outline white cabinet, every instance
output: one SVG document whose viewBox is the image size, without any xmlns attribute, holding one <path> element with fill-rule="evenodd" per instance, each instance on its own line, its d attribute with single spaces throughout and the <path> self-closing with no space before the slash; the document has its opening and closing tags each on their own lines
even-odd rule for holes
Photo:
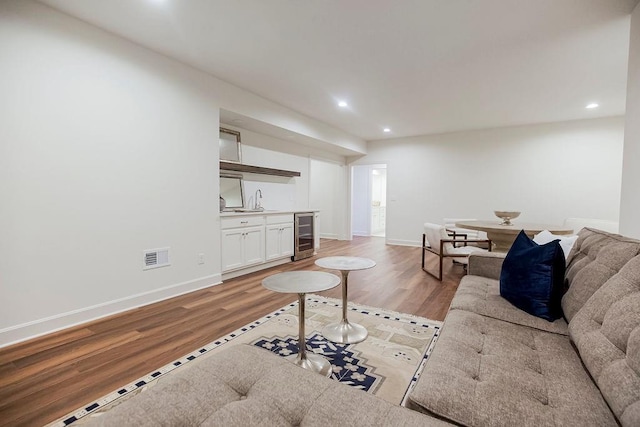
<svg viewBox="0 0 640 427">
<path fill-rule="evenodd" d="M 293 255 L 294 235 L 293 223 L 284 224 L 268 225 L 266 228 L 266 260 L 268 261 Z"/>
<path fill-rule="evenodd" d="M 221 244 L 222 260 L 222 271 L 224 272 L 256 265 L 265 262 L 265 236 L 264 217 L 235 217 L 235 218 L 222 218 Z"/>
<path fill-rule="evenodd" d="M 221 223 L 221 258 L 222 276 L 224 280 L 289 262 L 295 253 L 295 235 L 294 214 L 281 212 L 266 213 L 237 214 L 223 214 L 220 219 Z M 318 213 L 314 212 L 314 229 L 315 251 L 319 246 L 319 222 Z"/>
<path fill-rule="evenodd" d="M 244 266 L 248 266 L 262 263 L 265 261 L 264 248 L 264 227 L 253 227 L 245 229 L 244 237 L 244 247 L 243 256 Z"/>
<path fill-rule="evenodd" d="M 222 272 L 240 268 L 244 265 L 242 251 L 243 253 L 244 230 L 240 229 L 234 229 L 230 230 L 222 230 L 221 235 Z"/>
<path fill-rule="evenodd" d="M 294 223 L 283 225 L 280 235 L 280 251 L 282 256 L 294 256 Z"/>
<path fill-rule="evenodd" d="M 293 215 L 287 214 L 285 215 L 276 215 L 267 217 L 266 236 L 266 261 L 292 256 L 294 252 L 294 236 Z"/>
</svg>

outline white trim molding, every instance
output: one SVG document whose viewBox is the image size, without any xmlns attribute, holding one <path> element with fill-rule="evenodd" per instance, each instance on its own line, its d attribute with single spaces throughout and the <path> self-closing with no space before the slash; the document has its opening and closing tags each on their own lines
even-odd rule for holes
<svg viewBox="0 0 640 427">
<path fill-rule="evenodd" d="M 391 239 L 387 239 L 385 244 L 393 245 L 406 246 L 417 247 L 421 247 L 422 243 L 419 241 L 407 240 Z"/>
<path fill-rule="evenodd" d="M 0 348 L 75 326 L 105 317 L 164 300 L 222 283 L 220 274 L 212 275 L 150 291 L 137 294 L 56 315 L 9 327 L 0 330 Z"/>
</svg>

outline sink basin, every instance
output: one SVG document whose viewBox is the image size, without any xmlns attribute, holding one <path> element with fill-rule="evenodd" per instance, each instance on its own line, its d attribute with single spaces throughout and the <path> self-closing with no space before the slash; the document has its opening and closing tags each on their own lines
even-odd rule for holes
<svg viewBox="0 0 640 427">
<path fill-rule="evenodd" d="M 233 212 L 262 212 L 265 210 L 262 208 L 255 209 L 245 208 L 238 208 L 233 210 L 235 211 Z"/>
</svg>

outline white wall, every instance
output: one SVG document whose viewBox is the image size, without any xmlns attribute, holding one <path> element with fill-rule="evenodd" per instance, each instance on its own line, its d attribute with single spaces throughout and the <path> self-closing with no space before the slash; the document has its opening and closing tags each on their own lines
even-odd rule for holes
<svg viewBox="0 0 640 427">
<path fill-rule="evenodd" d="M 173 287 L 171 294 L 219 282 L 219 239 L 216 229 L 217 174 L 210 174 L 217 161 L 218 106 L 208 94 L 204 76 L 106 35 L 56 13 L 38 13 L 49 9 L 28 3 L 0 5 L 0 121 L 0 173 L 1 227 L 0 266 L 1 275 L 0 344 L 85 319 L 76 311 L 94 307 L 89 317 L 106 313 L 97 304 L 111 304 L 107 312 L 140 303 L 136 295 L 153 293 L 152 299 L 165 296 L 164 288 Z M 142 250 L 170 246 L 172 266 L 142 271 Z M 198 266 L 196 254 L 204 252 L 207 262 Z M 29 324 L 53 317 L 43 324 Z"/>
<path fill-rule="evenodd" d="M 371 165 L 355 165 L 352 170 L 352 230 L 352 234 L 358 236 L 369 236 L 371 228 L 371 212 L 370 183 Z"/>
<path fill-rule="evenodd" d="M 634 8 L 631 18 L 631 27 L 628 78 L 625 131 L 624 148 L 624 164 L 622 180 L 622 188 L 620 214 L 620 233 L 640 239 L 640 111 L 640 4 Z"/>
<path fill-rule="evenodd" d="M 220 281 L 220 257 L 218 195 L 218 124 L 219 107 L 360 151 L 365 144 L 356 138 L 148 50 L 31 1 L 3 1 L 0 7 L 0 212 L 0 346 L 100 316 L 215 283 Z M 172 266 L 142 271 L 142 250 L 170 246 Z M 198 253 L 205 253 L 205 265 L 197 264 Z"/>
<path fill-rule="evenodd" d="M 348 207 L 347 190 L 349 181 L 347 177 L 347 166 L 339 163 L 312 158 L 310 162 L 310 208 L 320 210 L 320 237 L 325 238 L 345 240 L 349 238 L 347 232 Z"/>
<path fill-rule="evenodd" d="M 243 141 L 243 163 L 251 165 L 296 171 L 301 173 L 300 177 L 289 178 L 254 174 L 244 174 L 247 206 L 253 206 L 256 190 L 260 189 L 263 196 L 262 205 L 265 209 L 274 210 L 296 210 L 309 208 L 309 164 L 307 157 L 300 156 L 249 145 L 251 143 L 257 143 L 264 139 L 273 138 L 245 130 L 240 130 Z"/>
<path fill-rule="evenodd" d="M 419 244 L 423 222 L 441 222 L 446 217 L 493 219 L 493 209 L 523 211 L 519 221 L 541 223 L 560 224 L 568 217 L 579 217 L 618 220 L 619 212 L 624 120 L 618 117 L 609 118 L 414 137 L 402 139 L 368 142 L 368 154 L 354 163 L 387 163 L 387 239 L 389 243 L 413 245 Z"/>
</svg>

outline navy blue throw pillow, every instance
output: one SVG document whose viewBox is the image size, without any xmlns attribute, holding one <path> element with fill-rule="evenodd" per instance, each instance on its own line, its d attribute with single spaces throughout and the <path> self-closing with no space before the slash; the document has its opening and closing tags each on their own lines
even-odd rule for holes
<svg viewBox="0 0 640 427">
<path fill-rule="evenodd" d="M 539 245 L 529 238 L 523 230 L 518 235 L 504 260 L 500 277 L 500 294 L 515 306 L 530 314 L 550 321 L 554 321 L 562 316 L 561 302 L 566 265 L 564 255 L 558 239 L 543 245 Z"/>
</svg>

